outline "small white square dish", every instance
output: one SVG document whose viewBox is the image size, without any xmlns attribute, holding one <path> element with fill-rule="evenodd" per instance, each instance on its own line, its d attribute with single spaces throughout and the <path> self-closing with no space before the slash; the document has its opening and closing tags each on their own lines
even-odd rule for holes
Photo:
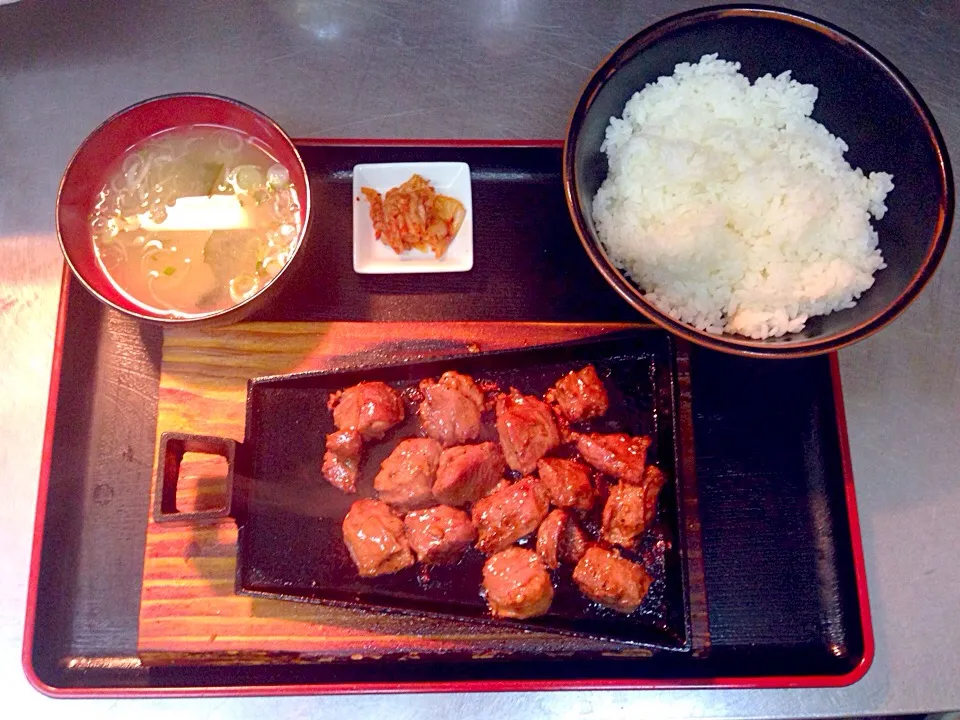
<svg viewBox="0 0 960 720">
<path fill-rule="evenodd" d="M 444 272 L 466 272 L 473 268 L 473 227 L 470 167 L 464 162 L 414 162 L 409 163 L 359 164 L 353 169 L 353 265 L 355 272 L 362 274 L 437 273 Z M 465 208 L 466 216 L 457 234 L 441 258 L 436 258 L 432 252 L 413 250 L 398 254 L 384 243 L 376 239 L 370 215 L 370 206 L 361 191 L 361 187 L 373 188 L 382 195 L 392 188 L 400 185 L 416 173 L 428 180 L 437 193 L 452 197 L 461 202 Z"/>
</svg>

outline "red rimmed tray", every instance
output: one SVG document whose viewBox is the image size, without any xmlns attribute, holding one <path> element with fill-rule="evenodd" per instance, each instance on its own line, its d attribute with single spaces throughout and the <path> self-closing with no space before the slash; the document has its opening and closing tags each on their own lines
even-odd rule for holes
<svg viewBox="0 0 960 720">
<path fill-rule="evenodd" d="M 553 660 L 519 666 L 510 662 L 420 663 L 414 669 L 387 662 L 306 664 L 294 662 L 224 665 L 227 656 L 185 665 L 147 666 L 136 656 L 140 574 L 154 446 L 162 339 L 159 333 L 103 310 L 75 284 L 65 282 L 58 330 L 23 659 L 28 674 L 38 687 L 55 694 L 249 694 L 319 692 L 527 689 L 572 687 L 771 686 L 845 685 L 859 678 L 868 668 L 873 646 L 835 357 L 784 363 L 741 360 L 694 349 L 691 376 L 708 597 L 714 650 L 709 659 L 653 666 L 646 658 L 618 659 L 584 669 Z M 637 319 L 587 264 L 566 215 L 559 178 L 560 143 L 371 143 L 303 141 L 301 146 L 320 201 L 309 261 L 280 297 L 299 303 L 263 313 L 259 320 L 566 321 L 607 322 Z M 392 278 L 376 284 L 352 274 L 349 252 L 349 172 L 354 163 L 409 159 L 467 161 L 473 168 L 478 260 L 474 272 L 461 278 Z M 391 341 L 391 353 L 455 352 L 464 346 L 442 335 L 431 343 Z"/>
</svg>

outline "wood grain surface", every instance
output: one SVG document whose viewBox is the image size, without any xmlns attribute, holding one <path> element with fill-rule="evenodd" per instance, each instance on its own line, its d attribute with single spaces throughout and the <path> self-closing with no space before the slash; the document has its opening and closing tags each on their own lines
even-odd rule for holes
<svg viewBox="0 0 960 720">
<path fill-rule="evenodd" d="M 413 658 L 454 651 L 487 658 L 524 650 L 560 654 L 580 650 L 612 648 L 599 642 L 524 633 L 508 628 L 500 629 L 235 595 L 234 583 L 237 528 L 231 519 L 201 526 L 153 522 L 152 513 L 148 523 L 139 619 L 138 651 L 144 662 L 157 664 L 195 660 L 232 662 L 301 659 L 314 661 L 349 657 L 359 661 L 396 653 Z M 243 439 L 247 379 L 259 376 L 311 370 L 332 370 L 558 342 L 620 330 L 624 325 L 523 323 L 249 323 L 218 329 L 179 329 L 166 331 L 162 353 L 157 432 L 178 431 Z M 211 509 L 223 502 L 223 464 L 219 459 L 192 454 L 184 457 L 176 501 L 180 511 Z"/>
</svg>

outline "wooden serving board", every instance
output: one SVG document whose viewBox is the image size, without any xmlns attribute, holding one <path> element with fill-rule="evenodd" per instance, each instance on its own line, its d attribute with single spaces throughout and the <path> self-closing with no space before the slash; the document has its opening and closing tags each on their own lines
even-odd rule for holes
<svg viewBox="0 0 960 720">
<path fill-rule="evenodd" d="M 600 642 L 526 633 L 510 628 L 486 627 L 235 595 L 234 588 L 237 530 L 232 519 L 206 525 L 155 523 L 151 511 L 147 531 L 139 619 L 138 652 L 145 663 L 221 662 L 316 661 L 349 658 L 360 660 L 398 654 L 412 658 L 454 651 L 478 657 L 494 657 L 517 651 L 564 654 L 579 650 L 613 648 Z M 561 342 L 623 329 L 626 325 L 525 323 L 248 323 L 224 328 L 167 330 L 163 343 L 156 441 L 164 431 L 178 431 L 243 439 L 247 380 L 254 377 L 312 370 L 335 370 Z M 223 502 L 223 468 L 206 456 L 186 457 L 182 466 L 177 505 L 181 511 L 211 509 Z"/>
</svg>

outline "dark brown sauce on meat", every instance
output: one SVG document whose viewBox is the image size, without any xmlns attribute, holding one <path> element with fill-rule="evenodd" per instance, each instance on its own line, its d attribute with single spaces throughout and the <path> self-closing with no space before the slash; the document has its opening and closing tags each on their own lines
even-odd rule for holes
<svg viewBox="0 0 960 720">
<path fill-rule="evenodd" d="M 558 444 L 546 450 L 545 457 L 566 459 L 583 463 L 588 469 L 590 482 L 594 490 L 596 499 L 592 507 L 569 508 L 577 525 L 596 544 L 607 547 L 601 538 L 601 514 L 610 492 L 610 487 L 618 481 L 586 462 L 575 446 L 571 433 L 613 433 L 624 430 L 614 417 L 592 417 L 585 421 L 573 422 L 561 411 L 550 410 L 550 417 L 558 435 Z M 665 555 L 673 545 L 658 528 L 652 525 L 643 531 L 635 548 L 617 549 L 624 558 L 646 568 L 662 568 Z M 511 395 L 503 390 L 504 383 L 488 378 L 475 379 L 476 386 L 482 396 L 481 428 L 472 442 L 498 440 L 494 425 L 496 419 L 493 409 L 498 402 Z M 408 416 L 415 416 L 425 399 L 424 386 L 438 381 L 428 380 L 395 385 Z M 653 581 L 640 607 L 633 612 L 640 614 L 654 614 L 663 602 L 662 581 L 655 571 Z M 418 562 L 415 570 L 418 584 L 425 588 L 432 587 L 437 570 Z M 554 586 L 571 584 L 572 565 L 567 567 L 560 561 L 558 569 L 549 571 Z M 534 527 L 518 539 L 512 539 L 514 547 L 535 549 L 538 528 Z M 453 565 L 474 564 L 479 550 L 472 547 L 458 557 Z M 592 600 L 589 605 L 599 614 L 612 617 L 620 614 Z M 614 410 L 623 399 L 615 389 L 610 395 L 610 405 Z M 507 478 L 519 479 L 523 476 L 521 472 L 507 469 L 503 474 Z M 609 371 L 601 371 L 597 374 L 602 378 L 609 375 Z M 655 457 L 656 448 L 651 446 L 651 458 Z"/>
</svg>

